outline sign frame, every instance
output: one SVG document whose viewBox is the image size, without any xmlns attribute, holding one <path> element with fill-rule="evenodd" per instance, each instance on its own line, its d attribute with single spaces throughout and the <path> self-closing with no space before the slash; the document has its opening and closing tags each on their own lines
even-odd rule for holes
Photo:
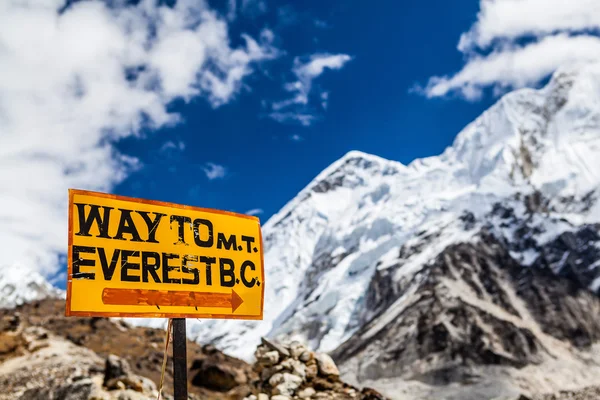
<svg viewBox="0 0 600 400">
<path fill-rule="evenodd" d="M 265 285 L 263 237 L 259 217 L 216 209 L 197 207 L 155 200 L 151 200 L 118 195 L 100 192 L 69 188 L 68 236 L 67 265 L 67 282 L 65 316 L 88 317 L 160 318 L 186 318 L 211 319 L 256 320 L 263 320 L 264 310 L 264 303 Z M 213 313 L 204 314 L 168 313 L 164 312 L 148 313 L 110 312 L 98 312 L 76 311 L 71 309 L 72 283 L 72 276 L 73 262 L 72 258 L 73 236 L 73 216 L 74 196 L 78 194 L 135 203 L 145 204 L 183 210 L 203 212 L 205 213 L 226 215 L 239 218 L 249 219 L 258 222 L 259 226 L 258 233 L 258 239 L 260 242 L 260 256 L 261 264 L 260 269 L 263 279 L 261 286 L 261 294 L 260 315 L 254 315 L 213 314 Z"/>
</svg>

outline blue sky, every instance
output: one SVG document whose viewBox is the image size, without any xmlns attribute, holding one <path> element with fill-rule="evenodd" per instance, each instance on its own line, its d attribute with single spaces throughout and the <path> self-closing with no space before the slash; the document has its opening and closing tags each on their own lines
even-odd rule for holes
<svg viewBox="0 0 600 400">
<path fill-rule="evenodd" d="M 376 2 L 255 0 L 34 0 L 0 2 L 0 187 L 0 241 L 7 250 L 0 265 L 27 267 L 61 280 L 67 243 L 68 188 L 76 188 L 240 212 L 259 210 L 263 223 L 326 167 L 350 150 L 360 150 L 404 163 L 441 153 L 464 126 L 472 121 L 504 93 L 520 87 L 538 87 L 561 65 L 600 60 L 600 3 L 591 0 L 422 0 Z"/>
<path fill-rule="evenodd" d="M 475 1 L 449 2 L 444 0 L 412 1 L 379 1 L 376 8 L 369 3 L 306 1 L 293 6 L 286 2 L 268 2 L 264 13 L 237 16 L 232 32 L 257 33 L 264 25 L 273 30 L 277 38 L 276 45 L 285 49 L 286 54 L 260 67 L 264 69 L 247 81 L 250 90 L 242 92 L 231 102 L 214 110 L 205 99 L 199 98 L 188 104 L 179 101 L 173 108 L 186 120 L 175 127 L 151 133 L 143 140 L 132 138 L 117 145 L 122 152 L 138 157 L 144 166 L 115 188 L 113 192 L 125 195 L 242 212 L 254 209 L 264 210 L 259 216 L 263 222 L 292 198 L 323 169 L 349 150 L 359 150 L 406 163 L 416 158 L 438 154 L 449 145 L 458 131 L 484 110 L 493 99 L 485 99 L 476 103 L 455 99 L 430 99 L 409 90 L 417 83 L 425 84 L 429 77 L 460 69 L 463 55 L 456 50 L 457 39 L 475 20 L 479 4 Z M 283 83 L 294 79 L 291 69 L 294 57 L 316 52 L 343 53 L 353 57 L 339 70 L 327 70 L 313 82 L 313 88 L 329 92 L 327 110 L 320 108 L 318 99 L 312 99 L 319 118 L 309 126 L 293 123 L 281 123 L 267 117 L 261 103 L 284 99 Z M 225 177 L 210 180 L 204 173 L 207 161 L 225 167 Z"/>
</svg>

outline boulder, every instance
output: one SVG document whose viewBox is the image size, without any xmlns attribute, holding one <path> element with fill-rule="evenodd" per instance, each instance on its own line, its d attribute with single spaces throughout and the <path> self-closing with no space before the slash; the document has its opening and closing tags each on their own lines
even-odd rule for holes
<svg viewBox="0 0 600 400">
<path fill-rule="evenodd" d="M 267 367 L 271 366 L 275 364 L 279 361 L 279 352 L 274 350 L 262 354 L 257 360 L 260 365 L 267 366 Z"/>
<path fill-rule="evenodd" d="M 131 369 L 127 361 L 115 355 L 112 354 L 107 357 L 105 362 L 104 381 L 104 386 L 113 379 L 122 377 L 127 376 L 131 374 Z"/>
<path fill-rule="evenodd" d="M 262 336 L 261 341 L 265 346 L 266 346 L 278 352 L 285 357 L 290 357 L 290 352 L 283 346 L 274 342 L 270 341 Z"/>
<path fill-rule="evenodd" d="M 248 381 L 245 371 L 228 364 L 220 363 L 215 360 L 205 359 L 197 360 L 193 363 L 192 370 L 198 371 L 192 380 L 192 384 L 196 386 L 204 387 L 211 390 L 222 392 L 226 392 L 240 385 L 245 385 Z"/>
<path fill-rule="evenodd" d="M 306 387 L 298 392 L 297 395 L 300 399 L 308 399 L 315 395 L 316 393 L 315 389 L 311 387 Z"/>
<path fill-rule="evenodd" d="M 328 355 L 324 353 L 318 353 L 315 357 L 317 361 L 318 369 L 320 374 L 324 376 L 339 376 L 339 371 L 332 358 Z"/>
</svg>

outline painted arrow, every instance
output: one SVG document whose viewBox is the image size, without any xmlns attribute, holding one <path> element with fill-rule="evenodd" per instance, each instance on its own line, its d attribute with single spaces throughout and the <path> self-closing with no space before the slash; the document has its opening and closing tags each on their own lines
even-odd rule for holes
<svg viewBox="0 0 600 400">
<path fill-rule="evenodd" d="M 153 306 L 181 306 L 202 307 L 231 308 L 232 314 L 243 303 L 243 299 L 233 290 L 229 293 L 197 292 L 148 290 L 140 289 L 128 289 L 104 288 L 102 295 L 102 300 L 105 305 Z"/>
</svg>

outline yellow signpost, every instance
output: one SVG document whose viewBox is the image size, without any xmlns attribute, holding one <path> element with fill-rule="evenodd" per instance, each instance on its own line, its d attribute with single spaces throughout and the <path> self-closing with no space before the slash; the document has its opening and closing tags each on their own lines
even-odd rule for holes
<svg viewBox="0 0 600 400">
<path fill-rule="evenodd" d="M 77 316 L 196 318 L 263 319 L 264 274 L 262 243 L 260 225 L 256 217 L 214 210 L 202 209 L 180 205 L 77 190 L 69 190 L 69 235 L 67 296 L 66 315 Z"/>
<path fill-rule="evenodd" d="M 174 204 L 71 189 L 69 195 L 68 269 L 66 316 L 172 318 L 173 346 L 174 396 L 176 400 L 187 400 L 187 376 L 185 318 L 213 318 L 263 320 L 264 289 L 265 281 L 261 232 L 258 217 Z"/>
</svg>

